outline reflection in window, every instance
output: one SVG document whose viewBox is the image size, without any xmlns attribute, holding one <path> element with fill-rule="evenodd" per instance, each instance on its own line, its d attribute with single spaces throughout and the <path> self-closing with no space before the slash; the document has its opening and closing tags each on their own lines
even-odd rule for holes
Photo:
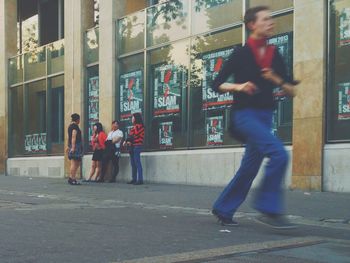
<svg viewBox="0 0 350 263">
<path fill-rule="evenodd" d="M 33 16 L 28 18 L 27 19 L 22 21 L 21 26 L 21 30 L 22 34 L 21 38 L 22 40 L 21 47 L 21 51 L 22 53 L 27 52 L 34 49 L 39 46 L 39 33 L 38 24 L 39 18 L 37 14 Z"/>
<path fill-rule="evenodd" d="M 53 78 L 49 80 L 50 88 L 50 114 L 49 118 L 50 122 L 49 130 L 50 128 L 49 136 L 51 140 L 50 151 L 52 153 L 64 153 L 64 141 L 63 143 L 64 137 L 64 76 L 59 76 Z"/>
<path fill-rule="evenodd" d="M 274 18 L 275 26 L 275 35 L 269 39 L 269 43 L 275 45 L 280 53 L 282 57 L 287 68 L 288 75 L 293 76 L 293 14 L 288 14 Z M 293 99 L 283 95 L 281 88 L 277 87 L 274 91 L 275 100 L 277 105 L 277 108 L 274 113 L 273 118 L 273 125 L 272 132 L 285 142 L 292 142 L 292 130 L 293 108 Z"/>
<path fill-rule="evenodd" d="M 64 40 L 60 40 L 50 44 L 47 46 L 48 54 L 48 74 L 51 74 L 60 72 L 64 71 Z"/>
<path fill-rule="evenodd" d="M 268 6 L 272 11 L 275 11 L 287 8 L 293 7 L 293 1 L 295 0 L 248 0 L 248 6 L 251 7 L 262 5 Z"/>
<path fill-rule="evenodd" d="M 9 114 L 10 118 L 10 133 L 9 131 L 10 145 L 9 150 L 10 156 L 16 156 L 24 154 L 24 137 L 25 139 L 24 132 L 24 127 L 23 104 L 23 86 L 17 86 L 19 87 L 14 87 L 10 89 L 10 105 L 11 114 Z"/>
<path fill-rule="evenodd" d="M 350 140 L 350 77 L 349 73 L 350 63 L 350 0 L 332 0 L 330 8 L 330 28 L 329 32 L 330 42 L 329 52 L 330 50 L 329 65 L 330 78 L 327 97 L 328 104 L 327 136 L 329 141 L 346 141 Z"/>
<path fill-rule="evenodd" d="M 95 28 L 91 29 L 86 32 L 85 41 L 85 62 L 87 65 L 91 63 L 98 62 L 99 60 L 99 28 Z"/>
<path fill-rule="evenodd" d="M 150 124 L 149 130 L 150 146 L 153 149 L 181 148 L 187 146 L 187 129 L 186 121 L 187 109 L 186 105 L 187 99 L 187 91 L 188 51 L 188 41 L 169 46 L 150 52 L 149 57 L 149 65 L 148 67 L 150 79 L 149 86 L 150 95 L 149 100 L 150 110 L 149 114 Z"/>
<path fill-rule="evenodd" d="M 46 81 L 39 81 L 25 85 L 25 95 L 26 93 L 25 100 L 25 143 L 24 145 L 25 149 L 25 153 L 29 154 L 38 153 L 46 153 L 47 150 L 46 139 Z"/>
<path fill-rule="evenodd" d="M 164 43 L 184 37 L 189 35 L 188 18 L 188 9 L 189 11 L 188 1 L 184 0 L 172 0 L 159 5 L 151 7 L 147 10 L 147 28 L 148 32 L 147 41 L 148 46 Z"/>
<path fill-rule="evenodd" d="M 192 29 L 193 33 L 200 33 L 209 31 L 216 28 L 237 22 L 240 22 L 242 19 L 241 13 L 242 7 L 242 0 L 219 0 L 215 1 L 209 0 L 194 0 L 192 6 L 192 21 L 194 21 L 192 24 Z"/>
<path fill-rule="evenodd" d="M 190 116 L 191 130 L 191 146 L 195 147 L 208 146 L 230 145 L 237 144 L 230 136 L 228 130 L 230 119 L 230 110 L 234 97 L 231 93 L 219 94 L 212 90 L 212 83 L 215 78 L 221 69 L 224 63 L 236 47 L 241 44 L 242 28 L 235 29 L 212 35 L 199 37 L 195 38 L 193 42 L 191 57 L 191 112 Z M 233 82 L 233 78 L 229 78 L 227 82 Z"/>
<path fill-rule="evenodd" d="M 119 50 L 120 54 L 126 53 L 138 50 L 143 49 L 144 43 L 144 26 L 145 22 L 144 11 L 140 11 L 142 12 L 135 13 L 120 20 L 119 21 L 119 29 L 120 45 Z"/>
</svg>

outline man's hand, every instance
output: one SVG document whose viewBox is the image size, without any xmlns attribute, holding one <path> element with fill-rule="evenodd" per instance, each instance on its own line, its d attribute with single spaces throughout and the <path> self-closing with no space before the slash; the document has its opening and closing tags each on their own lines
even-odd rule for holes
<svg viewBox="0 0 350 263">
<path fill-rule="evenodd" d="M 278 75 L 270 68 L 264 68 L 261 70 L 262 76 L 263 78 L 271 82 L 277 86 L 279 86 L 282 82 L 283 84 L 283 79 Z"/>
<path fill-rule="evenodd" d="M 295 86 L 291 84 L 286 82 L 277 74 L 270 68 L 265 68 L 261 70 L 263 78 L 273 83 L 274 85 L 279 86 L 281 87 L 283 91 L 287 96 L 294 97 L 296 96 L 296 91 Z"/>
</svg>

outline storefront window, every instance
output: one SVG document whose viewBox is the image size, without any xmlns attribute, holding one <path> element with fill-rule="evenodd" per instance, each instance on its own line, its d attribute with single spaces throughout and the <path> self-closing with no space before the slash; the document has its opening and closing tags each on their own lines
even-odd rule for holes
<svg viewBox="0 0 350 263">
<path fill-rule="evenodd" d="M 131 116 L 135 113 L 141 113 L 144 118 L 144 57 L 143 53 L 120 60 L 119 79 L 119 87 L 118 91 L 119 93 L 117 97 L 119 98 L 119 108 L 117 109 L 118 115 L 117 115 L 121 123 L 121 128 L 127 135 L 132 127 Z"/>
<path fill-rule="evenodd" d="M 182 38 L 189 36 L 189 26 L 188 22 L 189 2 L 188 0 L 173 0 L 151 7 L 147 9 L 147 46 L 151 46 L 164 43 Z"/>
<path fill-rule="evenodd" d="M 262 5 L 268 6 L 272 11 L 276 11 L 279 10 L 293 7 L 293 0 L 248 0 L 248 6 L 251 7 Z"/>
<path fill-rule="evenodd" d="M 53 154 L 57 153 L 62 154 L 64 151 L 64 76 L 63 75 L 49 79 L 48 84 L 49 82 L 49 109 L 48 107 L 49 121 L 50 125 L 48 127 L 48 144 L 49 152 Z"/>
<path fill-rule="evenodd" d="M 329 84 L 327 97 L 328 101 L 328 108 L 327 133 L 328 141 L 346 141 L 350 140 L 350 79 L 349 71 L 350 65 L 350 0 L 332 0 L 330 3 L 330 25 L 329 34 L 330 42 L 329 51 L 330 55 L 328 64 L 330 73 L 329 80 Z"/>
<path fill-rule="evenodd" d="M 230 119 L 230 109 L 235 97 L 229 93 L 220 95 L 212 90 L 212 83 L 225 62 L 236 47 L 242 43 L 242 27 L 211 35 L 198 37 L 193 40 L 191 55 L 191 98 L 190 102 L 191 108 L 190 118 L 191 132 L 191 146 L 196 147 L 230 145 L 239 143 L 232 139 L 229 134 L 228 130 Z M 227 82 L 233 82 L 232 78 Z"/>
<path fill-rule="evenodd" d="M 187 93 L 189 53 L 189 41 L 182 41 L 150 52 L 148 55 L 148 71 L 149 81 L 148 92 L 149 118 L 147 130 L 151 149 L 164 149 L 181 148 L 187 146 L 187 106 Z"/>
<path fill-rule="evenodd" d="M 216 1 L 208 0 L 195 0 L 192 4 L 192 21 L 194 21 L 192 24 L 192 33 L 195 34 L 206 32 L 219 27 L 234 23 L 240 22 L 242 19 L 241 15 L 242 11 L 242 0 L 220 0 Z"/>
<path fill-rule="evenodd" d="M 10 110 L 10 128 L 9 137 L 10 141 L 9 150 L 9 155 L 11 156 L 24 155 L 24 142 L 25 138 L 24 131 L 24 127 L 23 104 L 23 85 L 11 88 L 10 89 L 10 104 L 9 102 Z"/>
<path fill-rule="evenodd" d="M 25 108 L 24 112 L 25 132 L 25 144 L 24 142 L 25 153 L 28 154 L 47 153 L 46 135 L 47 137 L 46 122 L 46 114 L 47 110 L 46 97 L 46 80 L 40 80 L 42 81 L 33 82 L 25 85 Z"/>
<path fill-rule="evenodd" d="M 93 129 L 94 124 L 99 121 L 99 65 L 87 68 L 87 86 L 86 93 L 87 109 L 86 107 L 87 116 L 86 129 L 88 136 L 84 136 L 85 142 L 86 147 L 83 148 L 88 151 L 92 151 L 90 143 L 90 139 L 92 135 Z"/>
<path fill-rule="evenodd" d="M 275 26 L 275 35 L 269 39 L 268 43 L 276 45 L 286 65 L 287 69 L 288 75 L 293 76 L 293 14 L 288 14 L 280 16 L 274 18 Z M 283 141 L 287 143 L 292 142 L 292 130 L 293 108 L 293 99 L 283 95 L 281 88 L 276 88 L 274 91 L 275 100 L 276 102 L 277 108 L 274 113 L 273 118 L 273 125 L 272 132 L 276 135 Z"/>
<path fill-rule="evenodd" d="M 119 25 L 119 54 L 122 54 L 143 49 L 144 45 L 144 35 L 145 15 L 145 11 L 141 11 L 130 15 L 118 21 Z"/>
</svg>

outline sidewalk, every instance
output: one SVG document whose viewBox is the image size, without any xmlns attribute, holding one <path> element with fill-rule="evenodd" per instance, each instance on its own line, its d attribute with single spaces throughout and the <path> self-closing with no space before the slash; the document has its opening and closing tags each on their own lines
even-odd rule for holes
<svg viewBox="0 0 350 263">
<path fill-rule="evenodd" d="M 43 193 L 50 195 L 63 194 L 78 196 L 82 200 L 89 198 L 110 199 L 121 199 L 128 202 L 142 202 L 148 204 L 161 205 L 165 204 L 172 206 L 190 207 L 200 209 L 206 209 L 210 211 L 212 204 L 223 189 L 220 187 L 211 187 L 180 185 L 150 184 L 131 187 L 122 182 L 114 184 L 102 183 L 103 184 L 90 183 L 86 183 L 75 188 L 66 184 L 66 180 L 62 179 L 36 178 L 24 177 L 2 176 L 0 179 L 0 190 L 5 189 L 9 191 L 19 191 Z M 297 190 L 291 191 L 287 189 L 285 197 L 287 210 L 285 214 L 321 221 L 339 223 L 349 223 L 350 217 L 350 193 L 308 192 Z M 250 200 L 253 198 L 255 190 L 251 190 L 246 200 L 240 208 L 238 212 L 249 213 L 253 213 L 256 211 L 250 207 Z"/>
<path fill-rule="evenodd" d="M 39 263 L 55 262 L 76 263 L 127 262 L 131 263 L 198 262 L 222 262 L 292 263 L 348 263 L 350 256 L 350 194 L 344 194 L 295 191 L 287 191 L 286 196 L 288 207 L 287 213 L 292 221 L 300 225 L 296 230 L 273 230 L 254 221 L 256 213 L 249 205 L 253 192 L 235 215 L 240 226 L 231 228 L 219 225 L 210 213 L 211 205 L 223 188 L 193 186 L 148 184 L 137 186 L 120 183 L 91 183 L 78 186 L 70 186 L 64 179 L 56 179 L 1 176 L 0 184 L 0 263 L 32 262 Z"/>
</svg>

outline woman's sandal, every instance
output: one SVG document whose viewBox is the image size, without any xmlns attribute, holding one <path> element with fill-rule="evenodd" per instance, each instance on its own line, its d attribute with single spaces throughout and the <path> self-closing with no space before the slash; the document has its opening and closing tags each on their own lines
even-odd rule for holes
<svg viewBox="0 0 350 263">
<path fill-rule="evenodd" d="M 68 182 L 68 184 L 73 185 L 80 185 L 80 183 L 75 179 L 73 179 L 69 177 Z"/>
</svg>

